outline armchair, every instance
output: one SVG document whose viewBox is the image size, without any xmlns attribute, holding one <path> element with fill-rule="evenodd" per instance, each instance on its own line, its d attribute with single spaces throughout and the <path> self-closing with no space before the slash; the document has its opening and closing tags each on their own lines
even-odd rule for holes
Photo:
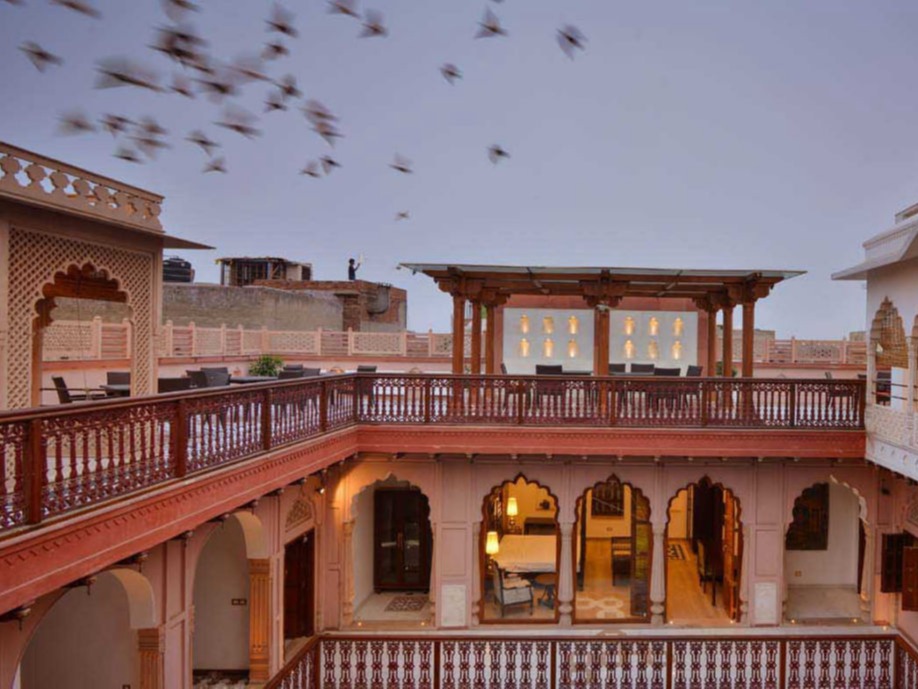
<svg viewBox="0 0 918 689">
<path fill-rule="evenodd" d="M 530 616 L 533 611 L 534 600 L 532 586 L 530 582 L 515 575 L 507 574 L 496 565 L 493 569 L 493 582 L 495 599 L 500 608 L 502 618 L 506 607 L 517 605 L 530 605 Z"/>
</svg>

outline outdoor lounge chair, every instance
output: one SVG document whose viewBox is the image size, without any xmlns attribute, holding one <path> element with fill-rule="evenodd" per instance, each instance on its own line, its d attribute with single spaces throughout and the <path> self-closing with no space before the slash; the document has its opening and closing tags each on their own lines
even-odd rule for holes
<svg viewBox="0 0 918 689">
<path fill-rule="evenodd" d="M 105 392 L 88 390 L 77 393 L 71 392 L 62 376 L 53 376 L 52 380 L 60 404 L 67 404 L 77 402 L 83 402 L 104 399 L 106 396 Z"/>
<path fill-rule="evenodd" d="M 634 363 L 630 365 L 630 375 L 653 375 L 656 367 L 655 364 L 648 364 Z"/>
<path fill-rule="evenodd" d="M 158 394 L 161 394 L 186 390 L 191 389 L 192 380 L 187 377 L 167 377 L 165 378 L 159 378 L 157 384 L 157 390 Z"/>
</svg>

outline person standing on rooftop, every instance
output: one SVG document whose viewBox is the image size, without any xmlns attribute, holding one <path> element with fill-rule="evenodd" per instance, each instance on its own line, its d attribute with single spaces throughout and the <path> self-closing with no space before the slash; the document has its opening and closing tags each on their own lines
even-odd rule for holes
<svg viewBox="0 0 918 689">
<path fill-rule="evenodd" d="M 348 264 L 348 280 L 353 281 L 357 279 L 357 270 L 361 267 L 361 262 L 357 261 L 356 262 L 354 258 L 350 258 Z"/>
</svg>

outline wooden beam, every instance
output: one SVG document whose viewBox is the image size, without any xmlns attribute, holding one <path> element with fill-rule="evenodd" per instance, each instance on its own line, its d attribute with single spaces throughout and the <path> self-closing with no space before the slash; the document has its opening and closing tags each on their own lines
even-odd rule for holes
<svg viewBox="0 0 918 689">
<path fill-rule="evenodd" d="M 471 301 L 472 315 L 471 352 L 471 373 L 476 375 L 481 373 L 482 325 L 481 304 L 479 301 Z"/>
<path fill-rule="evenodd" d="M 712 377 L 715 376 L 717 356 L 717 337 L 716 333 L 717 313 L 717 309 L 710 309 L 706 311 L 707 317 L 707 359 L 706 361 L 704 375 Z"/>
<path fill-rule="evenodd" d="M 461 375 L 464 371 L 464 320 L 465 298 L 457 295 L 453 297 L 452 351 L 452 373 Z"/>
<path fill-rule="evenodd" d="M 489 303 L 486 307 L 486 317 L 487 325 L 485 339 L 485 373 L 491 375 L 496 372 L 495 362 L 496 322 L 496 306 Z"/>
<path fill-rule="evenodd" d="M 742 335 L 742 377 L 752 377 L 754 374 L 754 353 L 755 319 L 754 315 L 755 303 L 753 299 L 742 304 L 742 318 L 743 322 Z"/>
<path fill-rule="evenodd" d="M 732 303 L 724 304 L 723 311 L 723 335 L 722 376 L 728 378 L 732 377 L 733 365 L 733 311 L 734 307 Z"/>
</svg>

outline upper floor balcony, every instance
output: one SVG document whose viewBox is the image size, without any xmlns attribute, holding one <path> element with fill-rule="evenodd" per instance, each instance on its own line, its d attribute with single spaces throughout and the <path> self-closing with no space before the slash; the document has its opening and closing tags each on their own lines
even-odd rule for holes
<svg viewBox="0 0 918 689">
<path fill-rule="evenodd" d="M 356 373 L 25 410 L 0 414 L 0 528 L 8 529 L 38 522 L 149 488 L 162 485 L 327 436 L 354 432 L 353 449 L 404 452 L 448 453 L 639 454 L 687 456 L 695 452 L 712 456 L 863 456 L 864 381 L 836 380 L 556 376 L 506 376 Z M 399 437 L 385 434 L 398 429 Z"/>
</svg>

